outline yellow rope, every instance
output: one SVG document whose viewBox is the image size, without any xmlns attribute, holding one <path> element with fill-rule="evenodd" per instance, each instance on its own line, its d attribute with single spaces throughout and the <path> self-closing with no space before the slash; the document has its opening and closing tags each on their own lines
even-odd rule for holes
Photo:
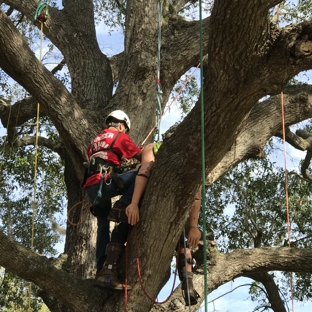
<svg viewBox="0 0 312 312">
<path fill-rule="evenodd" d="M 11 113 L 12 107 L 10 104 L 9 110 L 8 119 L 6 127 L 7 131 L 7 135 L 8 137 L 9 122 L 11 117 Z M 6 146 L 6 141 L 8 140 L 4 140 L 3 149 L 3 155 L 4 157 Z M 0 165 L 0 173 L 2 176 L 2 170 L 3 162 L 1 162 Z"/>
<path fill-rule="evenodd" d="M 35 225 L 36 209 L 37 211 L 36 200 L 36 184 L 37 178 L 38 156 L 38 140 L 39 136 L 40 116 L 40 103 L 37 103 L 37 107 L 36 126 L 35 147 L 34 171 L 34 178 L 33 195 L 32 209 L 33 211 L 32 216 L 32 220 L 31 241 L 31 249 L 34 250 L 34 241 Z M 40 49 L 39 60 L 43 59 L 42 58 L 42 50 L 43 32 L 43 28 L 44 22 L 39 22 L 41 23 L 40 36 Z M 32 283 L 30 282 L 29 286 L 28 311 L 31 311 L 31 299 Z"/>
</svg>

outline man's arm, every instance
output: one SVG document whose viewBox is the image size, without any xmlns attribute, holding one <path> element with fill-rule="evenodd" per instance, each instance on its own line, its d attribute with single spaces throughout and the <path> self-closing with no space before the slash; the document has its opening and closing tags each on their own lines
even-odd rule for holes
<svg viewBox="0 0 312 312">
<path fill-rule="evenodd" d="M 139 220 L 139 203 L 142 196 L 145 190 L 155 159 L 153 151 L 153 144 L 149 144 L 142 150 L 141 165 L 137 176 L 135 182 L 134 190 L 131 203 L 126 209 L 126 214 L 128 217 L 128 224 L 135 225 Z"/>
</svg>

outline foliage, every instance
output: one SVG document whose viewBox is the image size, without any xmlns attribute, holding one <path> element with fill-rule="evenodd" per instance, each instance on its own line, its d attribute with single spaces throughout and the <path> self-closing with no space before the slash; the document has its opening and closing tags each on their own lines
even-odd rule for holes
<svg viewBox="0 0 312 312">
<path fill-rule="evenodd" d="M 34 165 L 35 151 L 33 147 L 27 146 L 23 148 L 17 148 L 7 142 L 5 136 L 0 139 L 1 174 L 0 179 L 0 229 L 10 237 L 27 247 L 31 247 L 32 237 L 32 224 L 34 219 L 34 250 L 41 254 L 51 256 L 58 253 L 55 247 L 62 238 L 58 232 L 53 231 L 50 219 L 51 215 L 62 223 L 60 216 L 64 210 L 64 202 L 66 202 L 65 187 L 63 177 L 63 165 L 58 155 L 41 146 L 38 151 L 37 180 L 34 184 Z M 0 311 L 26 311 L 28 306 L 28 283 L 6 271 L 1 274 L 0 283 L 1 290 L 0 303 Z M 43 118 L 41 132 L 52 141 L 57 142 L 58 136 L 47 118 Z M 39 311 L 42 307 L 42 301 L 35 295 L 39 287 L 32 285 L 31 311 Z M 19 132 L 21 138 L 30 135 L 34 135 L 34 122 L 30 122 L 26 125 L 20 127 Z M 13 99 L 18 96 L 18 92 L 13 91 L 5 96 Z M 35 187 L 36 189 L 36 207 L 34 211 L 34 201 Z"/>
<path fill-rule="evenodd" d="M 36 292 L 38 291 L 38 287 L 36 285 L 32 285 L 32 295 L 29 302 L 29 293 L 28 295 L 29 287 L 29 283 L 21 279 L 6 271 L 0 267 L 0 310 L 3 312 L 22 312 L 27 311 L 30 304 L 31 311 L 36 312 L 42 311 L 42 300 L 36 296 Z"/>
<path fill-rule="evenodd" d="M 95 14 L 95 18 L 96 24 L 100 24 L 102 22 L 108 29 L 109 34 L 116 29 L 120 28 L 124 29 L 125 25 L 124 15 L 125 13 L 126 1 L 122 0 L 120 1 L 94 0 Z"/>
<path fill-rule="evenodd" d="M 195 70 L 193 70 L 191 74 L 191 70 L 183 77 L 179 80 L 175 86 L 171 95 L 172 100 L 168 102 L 170 106 L 174 101 L 177 97 L 178 107 L 181 114 L 181 119 L 191 110 L 199 96 L 200 91 L 199 88 L 197 79 L 194 75 Z"/>
<path fill-rule="evenodd" d="M 311 16 L 311 11 L 312 1 L 310 0 L 298 0 L 297 2 L 293 1 L 283 1 L 280 6 L 280 21 L 283 23 L 287 23 L 291 22 L 294 23 L 301 22 L 305 20 L 311 20 L 312 14 Z"/>
<path fill-rule="evenodd" d="M 261 247 L 269 246 L 274 247 L 288 246 L 288 235 L 285 190 L 285 174 L 284 169 L 277 166 L 271 162 L 269 158 L 258 160 L 249 160 L 237 166 L 208 188 L 206 205 L 207 221 L 207 226 L 213 231 L 220 250 L 224 252 L 229 252 L 239 248 L 246 248 Z M 292 247 L 312 248 L 312 216 L 311 211 L 312 199 L 311 195 L 312 184 L 292 171 L 288 176 L 288 201 L 290 209 L 291 231 L 290 241 Z M 307 300 L 310 296 L 312 284 L 310 274 L 296 274 L 295 293 L 296 299 L 302 301 Z M 256 281 L 250 289 L 251 299 L 259 302 L 259 307 L 268 309 L 269 305 L 263 291 Z M 280 290 L 284 289 L 283 297 L 287 298 L 289 294 L 289 274 L 283 276 L 275 273 L 275 282 L 281 285 Z"/>
</svg>

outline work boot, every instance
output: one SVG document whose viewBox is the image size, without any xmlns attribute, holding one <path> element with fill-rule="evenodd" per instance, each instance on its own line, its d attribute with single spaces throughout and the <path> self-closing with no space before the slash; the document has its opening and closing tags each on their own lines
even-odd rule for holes
<svg viewBox="0 0 312 312">
<path fill-rule="evenodd" d="M 117 200 L 119 201 L 116 201 L 111 209 L 107 218 L 108 220 L 119 223 L 121 222 L 126 223 L 128 222 L 128 218 L 125 213 L 125 210 L 127 206 L 123 201 Z"/>
<path fill-rule="evenodd" d="M 197 299 L 200 297 L 196 290 L 194 289 L 193 282 L 193 272 L 188 272 L 184 271 L 183 274 L 183 279 L 181 289 L 182 287 L 182 292 L 185 302 L 185 304 L 186 306 L 195 305 L 197 304 Z"/>
<path fill-rule="evenodd" d="M 100 273 L 100 271 L 97 271 L 95 275 L 95 276 L 96 281 L 101 274 Z"/>
<path fill-rule="evenodd" d="M 124 290 L 126 285 L 122 283 L 118 280 L 117 275 L 117 266 L 113 265 L 104 265 L 100 273 L 100 275 L 95 282 L 94 285 L 99 287 L 106 288 L 110 288 L 116 290 Z M 126 289 L 130 290 L 131 288 L 128 284 Z"/>
<path fill-rule="evenodd" d="M 116 290 L 125 290 L 125 285 L 118 280 L 117 275 L 117 263 L 124 250 L 124 244 L 117 242 L 112 242 L 107 245 L 106 250 L 107 256 L 103 268 L 102 268 L 98 277 L 94 283 L 94 285 L 99 287 L 106 288 L 110 288 Z M 127 285 L 127 289 L 130 291 L 131 287 Z"/>
</svg>

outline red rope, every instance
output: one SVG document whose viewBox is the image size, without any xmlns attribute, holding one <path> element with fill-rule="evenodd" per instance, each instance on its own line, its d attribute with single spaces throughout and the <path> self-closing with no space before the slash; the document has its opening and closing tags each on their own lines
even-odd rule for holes
<svg viewBox="0 0 312 312">
<path fill-rule="evenodd" d="M 176 272 L 175 272 L 173 284 L 171 291 L 169 295 L 164 301 L 160 302 L 156 300 L 153 299 L 147 292 L 144 287 L 142 280 L 141 272 L 140 267 L 140 263 L 138 246 L 137 229 L 136 225 L 134 226 L 135 232 L 135 241 L 136 257 L 136 261 L 138 274 L 140 285 L 142 290 L 146 296 L 148 298 L 155 304 L 163 304 L 167 302 L 170 298 L 172 296 L 175 285 L 176 279 Z"/>
<path fill-rule="evenodd" d="M 124 302 L 124 310 L 125 312 L 127 311 L 128 295 L 127 287 L 128 283 L 128 257 L 129 259 L 128 251 L 129 241 L 131 228 L 129 227 L 127 238 L 126 249 L 126 257 L 125 274 L 125 279 Z"/>
<path fill-rule="evenodd" d="M 191 74 L 187 79 L 183 85 L 179 90 L 178 92 L 171 102 L 167 107 L 162 115 L 162 118 L 170 108 L 171 106 L 176 100 L 180 94 L 186 86 L 195 73 L 198 69 L 200 67 L 200 63 L 199 62 L 196 68 L 195 68 Z M 150 131 L 141 144 L 143 146 L 146 141 L 152 133 L 154 131 L 155 127 L 155 125 Z M 207 56 L 206 54 L 203 58 L 203 61 Z"/>
</svg>

